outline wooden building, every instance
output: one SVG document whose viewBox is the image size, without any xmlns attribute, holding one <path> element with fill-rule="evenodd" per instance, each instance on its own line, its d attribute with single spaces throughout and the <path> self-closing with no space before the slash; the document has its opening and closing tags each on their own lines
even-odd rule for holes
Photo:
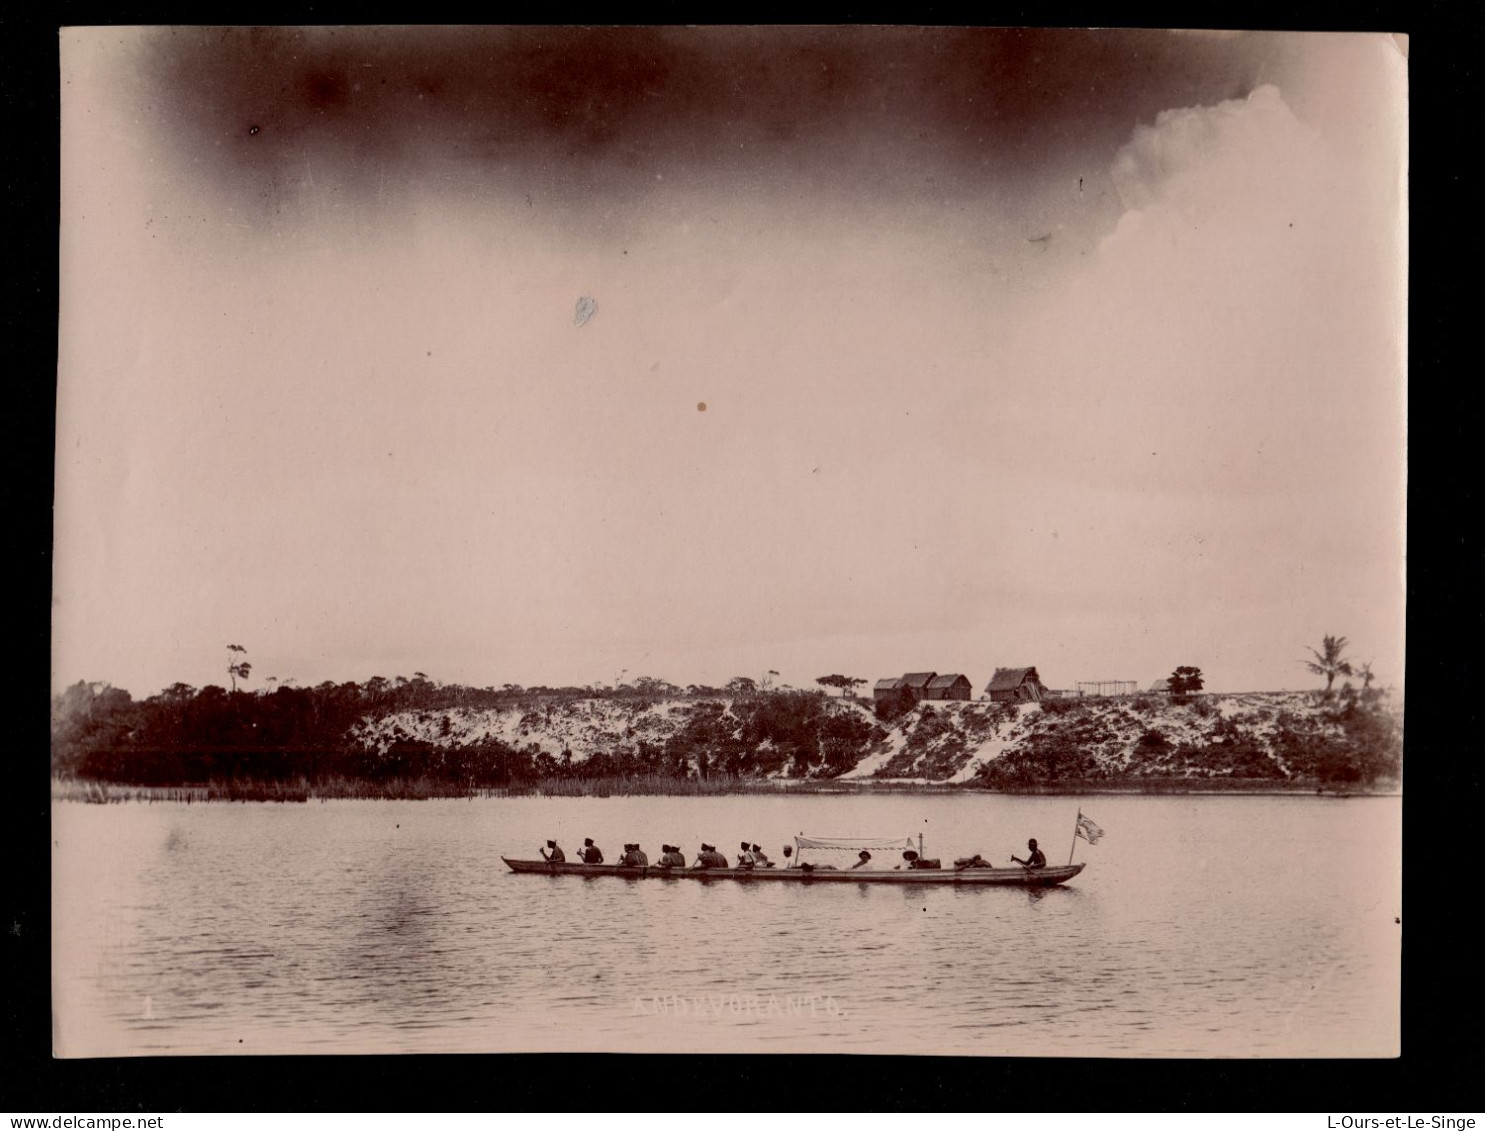
<svg viewBox="0 0 1485 1131">
<path fill-rule="evenodd" d="M 963 674 L 946 674 L 936 676 L 929 681 L 924 698 L 931 700 L 962 700 L 967 701 L 972 698 L 972 684 Z"/>
<path fill-rule="evenodd" d="M 899 687 L 915 702 L 920 701 L 928 697 L 928 686 L 937 676 L 936 672 L 906 673 L 899 681 Z"/>
<path fill-rule="evenodd" d="M 880 679 L 875 682 L 873 689 L 873 699 L 878 702 L 898 698 L 901 694 L 901 676 L 892 678 Z"/>
<path fill-rule="evenodd" d="M 1039 701 L 1045 697 L 1045 689 L 1034 666 L 1033 667 L 997 668 L 985 691 L 993 702 L 1020 702 Z"/>
</svg>

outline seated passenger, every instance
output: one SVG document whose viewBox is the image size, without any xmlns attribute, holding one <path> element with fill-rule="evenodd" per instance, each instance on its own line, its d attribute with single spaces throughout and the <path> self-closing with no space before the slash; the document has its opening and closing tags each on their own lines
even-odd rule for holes
<svg viewBox="0 0 1485 1131">
<path fill-rule="evenodd" d="M 918 870 L 938 870 L 942 867 L 939 858 L 929 858 L 921 857 L 915 850 L 907 850 L 903 854 L 907 869 Z"/>
<path fill-rule="evenodd" d="M 751 850 L 756 866 L 770 868 L 775 866 L 769 859 L 758 844 L 752 844 Z"/>
<path fill-rule="evenodd" d="M 750 849 L 749 842 L 744 841 L 740 846 L 741 850 L 737 859 L 739 868 L 750 869 L 755 866 L 756 861 Z"/>
<path fill-rule="evenodd" d="M 872 858 L 869 851 L 863 850 L 859 852 L 857 862 L 852 865 L 852 869 L 856 869 L 864 867 L 868 865 Z"/>
</svg>

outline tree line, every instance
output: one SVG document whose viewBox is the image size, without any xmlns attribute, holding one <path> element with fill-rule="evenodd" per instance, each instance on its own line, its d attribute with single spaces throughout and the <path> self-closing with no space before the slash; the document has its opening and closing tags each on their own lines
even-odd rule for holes
<svg viewBox="0 0 1485 1131">
<path fill-rule="evenodd" d="M 78 682 L 54 698 L 52 706 L 52 771 L 57 777 L 162 786 L 239 777 L 268 781 L 341 777 L 371 781 L 420 776 L 479 787 L 496 787 L 554 778 L 653 775 L 706 778 L 712 775 L 832 776 L 850 768 L 885 733 L 864 717 L 830 710 L 821 692 L 760 688 L 750 677 L 737 677 L 722 688 L 694 685 L 684 688 L 645 676 L 611 688 L 506 686 L 480 688 L 438 683 L 419 672 L 412 676 L 301 687 L 282 682 L 273 689 L 254 692 L 211 685 L 198 689 L 180 682 L 141 701 L 111 684 Z M 682 725 L 663 741 L 636 740 L 577 761 L 569 750 L 557 755 L 535 743 L 515 745 L 490 736 L 464 742 L 451 740 L 448 711 L 523 708 L 530 711 L 594 697 L 622 700 L 638 710 L 664 699 L 692 698 Z M 445 712 L 436 742 L 394 729 L 388 743 L 372 744 L 355 740 L 350 734 L 361 720 L 406 712 L 426 716 Z M 247 662 L 232 654 L 236 679 L 249 677 Z"/>
<path fill-rule="evenodd" d="M 773 686 L 777 671 L 731 678 L 721 687 L 693 683 L 684 687 L 647 675 L 611 685 L 471 687 L 432 680 L 426 673 L 302 687 L 270 676 L 261 690 L 243 690 L 253 671 L 242 645 L 228 645 L 229 688 L 176 683 L 145 700 L 105 683 L 78 682 L 53 698 L 51 759 L 54 776 L 160 786 L 247 777 L 267 781 L 338 778 L 373 781 L 419 777 L 471 787 L 503 787 L 556 778 L 749 776 L 834 777 L 885 742 L 896 711 L 891 703 L 876 704 L 876 720 L 861 712 L 832 709 L 821 692 Z M 1395 775 L 1400 764 L 1401 735 L 1377 702 L 1369 664 L 1353 665 L 1343 657 L 1347 638 L 1327 635 L 1307 668 L 1327 678 L 1326 700 L 1337 676 L 1361 676 L 1360 694 L 1347 684 L 1327 715 L 1345 736 L 1337 741 L 1297 725 L 1276 737 L 1280 757 L 1293 773 L 1329 780 L 1366 780 Z M 661 741 L 636 737 L 584 759 L 486 736 L 465 743 L 452 739 L 448 711 L 524 708 L 528 713 L 572 700 L 617 699 L 638 710 L 661 701 L 689 700 L 681 725 Z M 1097 735 L 1073 730 L 1037 736 L 1028 746 L 986 768 L 988 785 L 1089 775 Z M 1218 723 L 1211 742 L 1198 751 L 1174 747 L 1156 730 L 1142 737 L 1138 754 L 1152 767 L 1193 756 L 1241 776 L 1265 776 L 1279 771 L 1252 739 Z M 394 729 L 390 742 L 372 745 L 351 736 L 361 720 L 402 713 L 446 713 L 436 742 Z M 1201 669 L 1184 665 L 1173 672 L 1169 689 L 1178 701 L 1203 688 Z M 851 697 L 866 680 L 834 673 L 814 682 Z M 1042 708 L 1062 714 L 1075 703 L 1052 700 Z"/>
</svg>

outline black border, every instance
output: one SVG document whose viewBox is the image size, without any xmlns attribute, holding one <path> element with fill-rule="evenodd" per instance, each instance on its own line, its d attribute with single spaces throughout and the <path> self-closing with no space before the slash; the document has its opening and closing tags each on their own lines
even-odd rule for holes
<svg viewBox="0 0 1485 1131">
<path fill-rule="evenodd" d="M 56 357 L 57 29 L 61 25 L 190 22 L 282 23 L 405 22 L 408 15 L 333 4 L 231 5 L 193 11 L 178 3 L 63 3 L 30 22 L 5 21 L 1 84 L 10 132 L 5 181 L 13 241 L 5 319 L 16 358 L 8 383 L 20 419 L 13 423 L 5 510 L 20 523 L 10 547 L 27 580 L 13 634 L 22 644 L 23 725 L 10 750 L 21 784 L 5 796 L 10 865 L 3 920 L 8 1036 L 6 1106 L 32 1111 L 369 1110 L 686 1107 L 717 1110 L 796 1103 L 816 1110 L 1467 1111 L 1478 1106 L 1478 1048 L 1469 835 L 1480 813 L 1475 642 L 1481 639 L 1482 554 L 1478 516 L 1479 362 L 1456 346 L 1478 290 L 1467 283 L 1480 241 L 1472 139 L 1478 136 L 1480 17 L 1465 4 L 1247 4 L 1224 14 L 1189 6 L 1003 6 L 968 10 L 930 3 L 910 8 L 817 4 L 787 12 L 786 22 L 962 23 L 1051 26 L 1220 26 L 1286 29 L 1393 30 L 1411 34 L 1411 131 L 1410 426 L 1408 671 L 1413 692 L 1407 732 L 1403 1057 L 1388 1061 L 1190 1061 L 856 1057 L 535 1055 L 429 1057 L 201 1058 L 59 1061 L 50 1058 L 49 813 L 44 703 L 49 699 L 51 516 Z M 778 21 L 785 13 L 741 5 L 684 6 L 673 3 L 626 8 L 521 6 L 494 12 L 421 10 L 420 21 L 713 23 Z"/>
</svg>

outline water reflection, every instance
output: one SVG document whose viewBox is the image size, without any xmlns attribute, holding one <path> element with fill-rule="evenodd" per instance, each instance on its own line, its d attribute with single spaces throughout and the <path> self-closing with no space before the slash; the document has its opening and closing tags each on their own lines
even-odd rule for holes
<svg viewBox="0 0 1485 1131">
<path fill-rule="evenodd" d="M 1050 888 L 899 887 L 865 883 L 803 885 L 510 874 L 497 858 L 558 832 L 616 845 L 662 826 L 680 843 L 699 843 L 727 826 L 757 829 L 761 843 L 785 843 L 797 828 L 881 833 L 931 827 L 933 855 L 1069 826 L 1077 804 L 1063 799 L 899 795 L 843 798 L 530 799 L 420 803 L 338 802 L 321 805 L 58 805 L 56 813 L 56 1005 L 59 1051 L 70 1054 L 558 1049 L 814 1050 L 1059 1055 L 1388 1055 L 1397 1049 L 1400 883 L 1397 870 L 1399 802 L 1355 798 L 1344 807 L 1311 798 L 1100 798 L 1094 810 L 1110 836 L 1080 854 L 1091 866 L 1069 886 Z M 1252 842 L 1304 866 L 1257 871 L 1244 864 Z M 1170 845 L 1199 845 L 1183 859 Z"/>
</svg>

